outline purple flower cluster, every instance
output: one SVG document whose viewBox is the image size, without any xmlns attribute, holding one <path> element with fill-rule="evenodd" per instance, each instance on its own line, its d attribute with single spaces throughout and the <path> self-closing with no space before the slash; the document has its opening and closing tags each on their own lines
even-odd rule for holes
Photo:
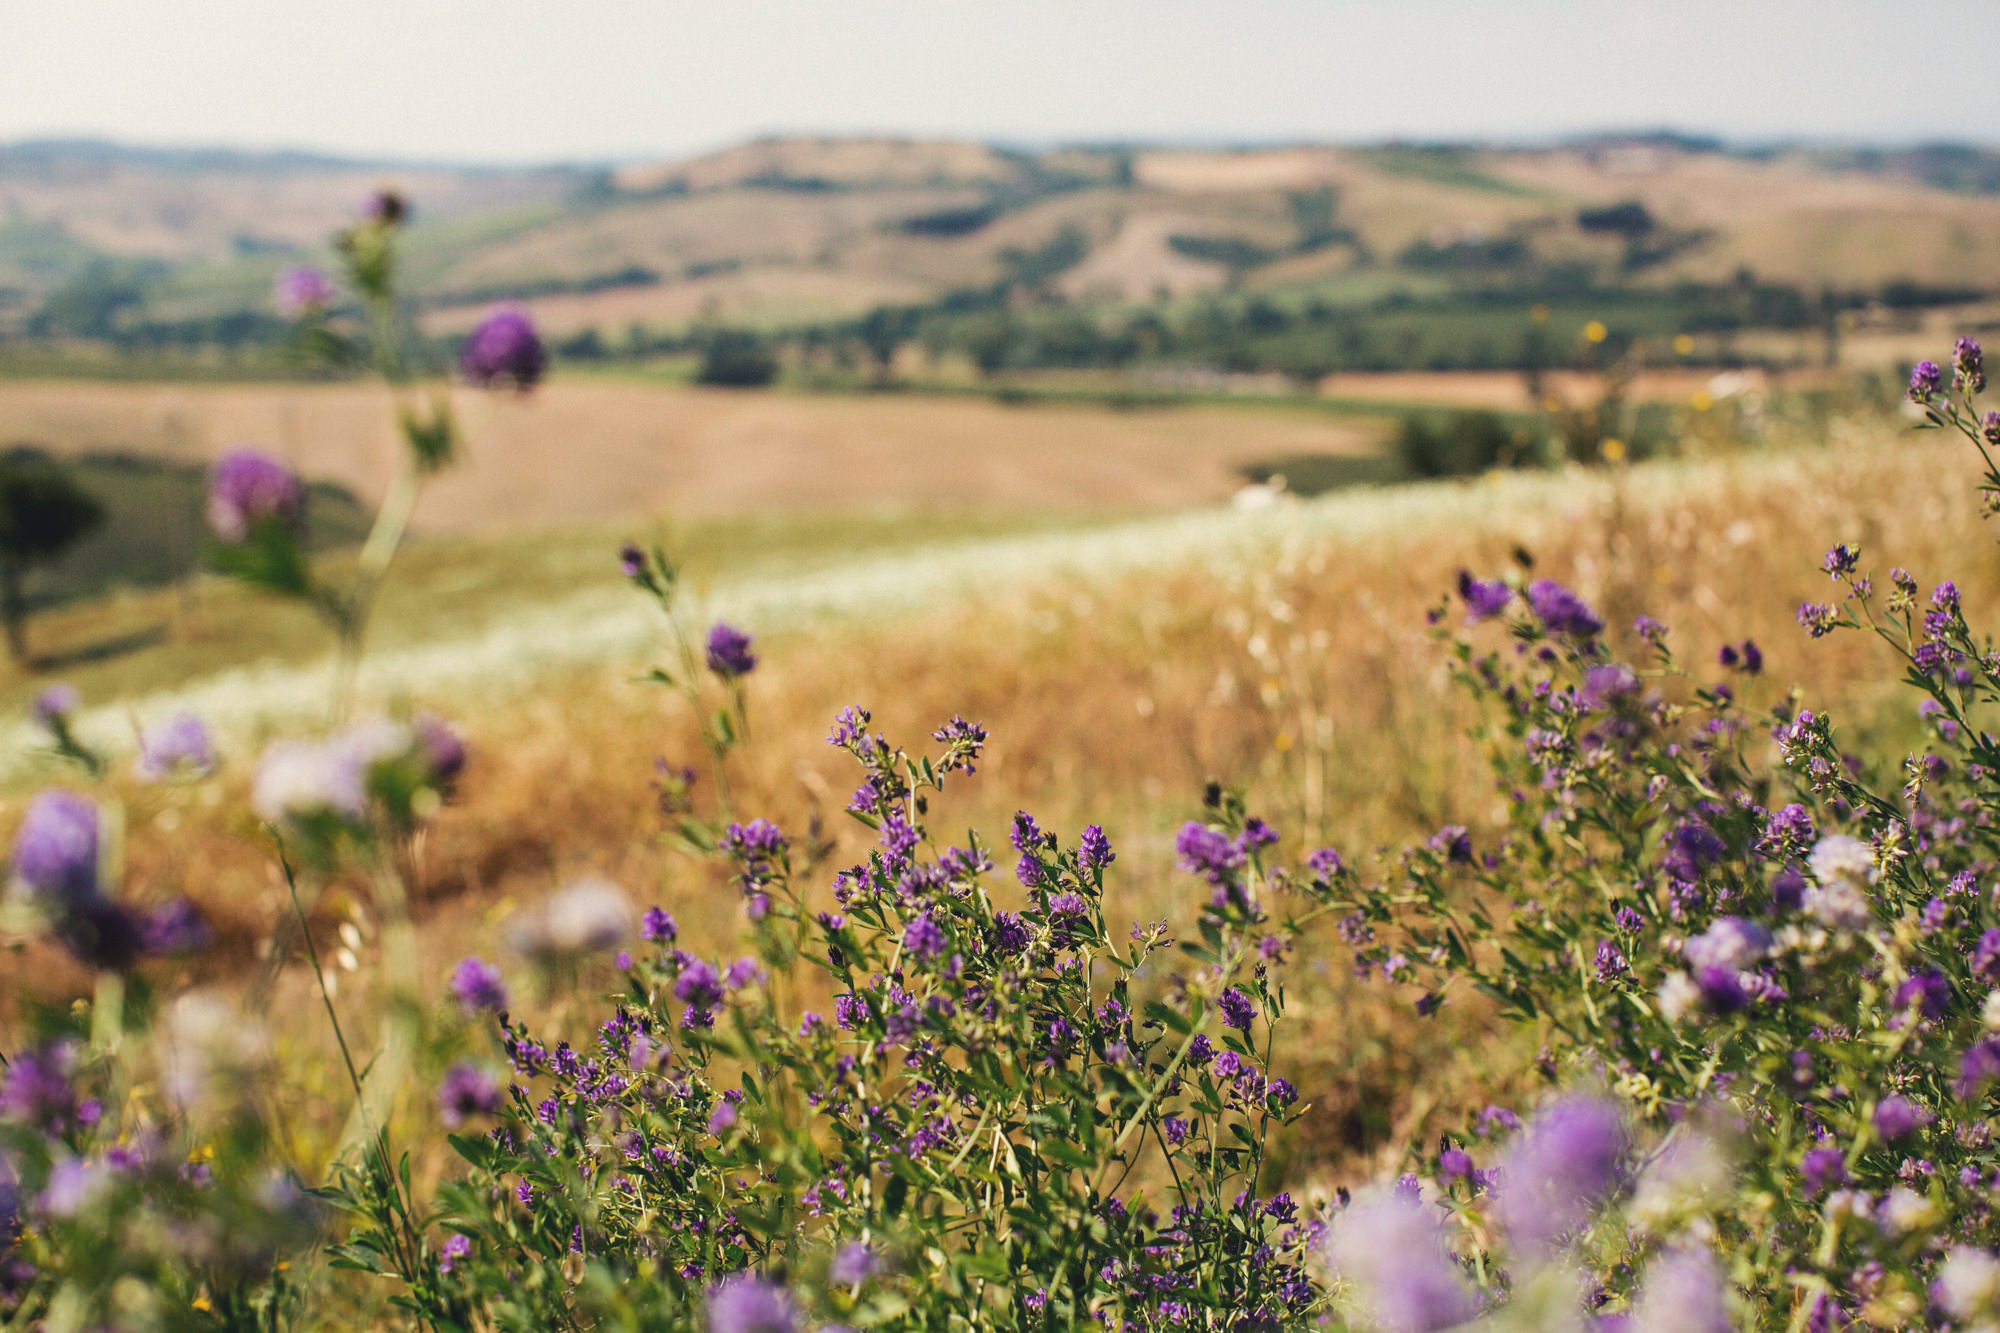
<svg viewBox="0 0 2000 1333">
<path fill-rule="evenodd" d="M 222 455 L 209 475 L 206 514 L 210 527 L 225 543 L 243 543 L 259 526 L 269 524 L 296 535 L 302 528 L 306 502 L 306 489 L 290 468 L 270 455 L 242 446 Z"/>
<path fill-rule="evenodd" d="M 749 674 L 756 667 L 758 659 L 751 651 L 752 636 L 724 622 L 717 622 L 708 632 L 705 645 L 705 659 L 709 670 L 725 680 L 733 680 Z"/>
<path fill-rule="evenodd" d="M 489 315 L 476 326 L 459 351 L 460 371 L 469 382 L 482 387 L 505 383 L 525 391 L 537 384 L 547 369 L 547 352 L 528 314 L 520 309 L 502 309 Z"/>
</svg>

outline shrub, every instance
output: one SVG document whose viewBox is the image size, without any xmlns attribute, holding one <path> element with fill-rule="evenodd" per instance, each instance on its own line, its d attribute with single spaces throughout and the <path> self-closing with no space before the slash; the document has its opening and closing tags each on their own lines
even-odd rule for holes
<svg viewBox="0 0 2000 1333">
<path fill-rule="evenodd" d="M 778 367 L 776 358 L 756 334 L 742 330 L 722 330 L 711 335 L 704 344 L 701 361 L 695 377 L 698 384 L 724 387 L 765 387 L 776 378 Z"/>
</svg>

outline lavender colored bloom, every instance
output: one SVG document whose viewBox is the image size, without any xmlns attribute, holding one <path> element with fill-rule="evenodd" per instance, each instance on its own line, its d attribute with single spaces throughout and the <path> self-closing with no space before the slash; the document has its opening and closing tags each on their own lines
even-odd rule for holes
<svg viewBox="0 0 2000 1333">
<path fill-rule="evenodd" d="M 1572 591 L 1552 580 L 1542 579 L 1533 583 L 1528 590 L 1529 602 L 1536 617 L 1549 632 L 1579 638 L 1589 638 L 1603 630 L 1603 623 L 1589 606 Z"/>
<path fill-rule="evenodd" d="M 546 368 L 547 352 L 528 314 L 522 310 L 509 308 L 489 314 L 473 331 L 460 350 L 459 363 L 463 376 L 474 385 L 486 386 L 507 382 L 525 391 L 539 382 Z"/>
<path fill-rule="evenodd" d="M 1936 363 L 1924 359 L 1912 369 L 1908 390 L 1908 400 L 1918 404 L 1927 404 L 1935 397 L 1942 385 L 1942 371 Z"/>
<path fill-rule="evenodd" d="M 828 1280 L 836 1285 L 852 1287 L 864 1282 L 879 1269 L 879 1261 L 869 1246 L 859 1241 L 846 1244 L 837 1251 L 829 1265 Z"/>
<path fill-rule="evenodd" d="M 1249 995 L 1238 987 L 1230 987 L 1222 992 L 1218 998 L 1218 1005 L 1226 1025 L 1247 1033 L 1256 1016 L 1256 1005 Z"/>
<path fill-rule="evenodd" d="M 708 632 L 705 648 L 706 662 L 710 670 L 724 679 L 734 679 L 748 674 L 756 667 L 758 659 L 750 650 L 752 639 L 750 635 L 723 622 L 717 622 Z"/>
<path fill-rule="evenodd" d="M 1833 607 L 1826 603 L 1804 602 L 1799 606 L 1796 617 L 1798 624 L 1807 631 L 1812 638 L 1819 638 L 1831 633 L 1836 627 L 1836 614 Z"/>
<path fill-rule="evenodd" d="M 708 1333 L 797 1333 L 799 1325 L 792 1302 L 782 1288 L 745 1271 L 710 1289 L 708 1296 Z"/>
<path fill-rule="evenodd" d="M 1948 979 L 1936 968 L 1926 968 L 1915 973 L 1904 980 L 1894 993 L 1891 1007 L 1901 1012 L 1914 1006 L 1924 1019 L 1933 1021 L 1943 1016 L 1951 997 L 1951 988 Z"/>
<path fill-rule="evenodd" d="M 325 309 L 335 301 L 336 292 L 332 282 L 323 271 L 311 266 L 287 267 L 277 275 L 274 286 L 274 301 L 281 314 L 293 319 Z"/>
<path fill-rule="evenodd" d="M 57 1162 L 50 1170 L 44 1187 L 37 1199 L 38 1207 L 50 1216 L 67 1219 L 77 1216 L 112 1183 L 110 1170 L 103 1162 L 71 1157 Z"/>
<path fill-rule="evenodd" d="M 639 579 L 647 571 L 647 561 L 643 550 L 634 543 L 626 543 L 620 548 L 619 557 L 621 570 L 628 579 Z"/>
<path fill-rule="evenodd" d="M 475 956 L 467 956 L 456 965 L 450 980 L 450 990 L 463 1012 L 469 1016 L 481 1013 L 500 1013 L 509 1006 L 509 991 L 499 970 Z"/>
<path fill-rule="evenodd" d="M 458 1261 L 471 1254 L 471 1240 L 463 1234 L 454 1234 L 446 1240 L 441 1248 L 437 1267 L 440 1273 L 449 1273 L 453 1271 Z"/>
<path fill-rule="evenodd" d="M 729 1101 L 723 1100 L 717 1102 L 713 1109 L 707 1125 L 710 1134 L 719 1138 L 735 1125 L 739 1115 L 736 1109 Z"/>
<path fill-rule="evenodd" d="M 443 1120 L 448 1127 L 456 1129 L 473 1119 L 498 1113 L 501 1091 L 491 1075 L 470 1063 L 460 1063 L 449 1069 L 440 1087 L 439 1097 Z"/>
<path fill-rule="evenodd" d="M 212 773 L 217 766 L 216 754 L 206 725 L 194 712 L 184 711 L 166 721 L 144 730 L 140 738 L 136 772 L 144 780 L 157 781 L 179 772 L 202 776 Z"/>
<path fill-rule="evenodd" d="M 1960 336 L 1954 347 L 1953 365 L 1955 374 L 1955 383 L 1964 391 L 1975 394 L 1983 392 L 1986 384 L 1981 346 L 1974 338 Z"/>
<path fill-rule="evenodd" d="M 2000 445 L 2000 411 L 1988 411 L 1982 419 L 1982 435 L 1988 444 Z"/>
<path fill-rule="evenodd" d="M 54 729 L 60 724 L 66 724 L 79 706 L 80 696 L 74 687 L 65 683 L 56 683 L 45 688 L 36 695 L 30 706 L 30 714 L 34 721 L 47 728 Z"/>
<path fill-rule="evenodd" d="M 62 908 L 72 908 L 98 896 L 99 812 L 95 803 L 63 789 L 49 789 L 37 794 L 30 802 L 16 833 L 12 854 L 13 876 L 17 886 L 31 895 Z"/>
<path fill-rule="evenodd" d="M 1366 1318 L 1388 1333 L 1430 1333 L 1466 1322 L 1477 1308 L 1459 1267 L 1450 1254 L 1437 1221 L 1418 1200 L 1388 1191 L 1362 1196 L 1333 1219 L 1327 1238 L 1327 1257 L 1332 1268 L 1350 1285 Z"/>
<path fill-rule="evenodd" d="M 1201 874 L 1212 884 L 1221 884 L 1233 877 L 1233 872 L 1244 863 L 1244 853 L 1227 836 L 1202 824 L 1191 821 L 1184 825 L 1176 839 L 1176 850 L 1180 868 L 1187 872 Z"/>
<path fill-rule="evenodd" d="M 1552 1103 L 1537 1116 L 1520 1139 L 1511 1146 L 1503 1164 L 1498 1213 L 1505 1228 L 1520 1248 L 1542 1253 L 1564 1235 L 1576 1229 L 1618 1181 L 1627 1145 L 1624 1125 L 1613 1105 L 1589 1096 L 1572 1095 Z"/>
<path fill-rule="evenodd" d="M 994 951 L 1004 956 L 1016 956 L 1026 949 L 1030 939 L 1030 934 L 1025 924 L 1017 914 L 1001 911 L 995 913 L 991 941 Z"/>
<path fill-rule="evenodd" d="M 213 941 L 213 932 L 204 916 L 193 902 L 185 898 L 178 898 L 155 909 L 141 927 L 142 950 L 152 956 L 171 956 L 195 953 L 205 949 Z"/>
<path fill-rule="evenodd" d="M 701 959 L 692 959 L 683 966 L 674 986 L 675 996 L 692 1010 L 703 1011 L 711 1010 L 722 1001 L 724 994 L 720 976 L 712 965 Z"/>
<path fill-rule="evenodd" d="M 1436 1175 L 1439 1180 L 1447 1184 L 1471 1180 L 1475 1173 L 1473 1161 L 1465 1151 L 1456 1147 L 1448 1147 L 1439 1152 Z"/>
<path fill-rule="evenodd" d="M 1995 1312 L 2000 1305 L 2000 1259 L 1984 1250 L 1961 1245 L 1952 1247 L 1939 1267 L 1932 1290 L 1935 1301 L 1947 1313 L 1969 1324 Z"/>
<path fill-rule="evenodd" d="M 1101 826 L 1093 824 L 1086 827 L 1079 839 L 1079 862 L 1087 870 L 1100 870 L 1116 859 L 1110 843 Z"/>
<path fill-rule="evenodd" d="M 670 943 L 677 938 L 677 925 L 672 916 L 660 907 L 653 907 L 646 912 L 641 925 L 641 936 L 650 943 Z"/>
<path fill-rule="evenodd" d="M 1823 568 L 1831 577 L 1838 579 L 1852 572 L 1857 567 L 1859 554 L 1853 547 L 1843 543 L 1831 548 L 1824 559 Z"/>
<path fill-rule="evenodd" d="M 942 954 L 948 942 L 944 932 L 929 913 L 923 913 L 908 923 L 902 938 L 902 944 L 905 951 L 919 963 L 929 963 Z"/>
<path fill-rule="evenodd" d="M 1582 698 L 1594 708 L 1602 709 L 1638 693 L 1641 687 L 1638 678 L 1630 668 L 1620 664 L 1603 664 L 1589 669 L 1585 674 L 1581 692 Z"/>
<path fill-rule="evenodd" d="M 1807 1151 L 1801 1159 L 1800 1174 L 1808 1194 L 1816 1196 L 1844 1183 L 1847 1178 L 1844 1153 L 1834 1148 L 1820 1148 Z"/>
<path fill-rule="evenodd" d="M 1929 1124 L 1934 1118 L 1930 1113 L 1907 1099 L 1898 1095 L 1891 1095 L 1880 1099 L 1872 1116 L 1876 1131 L 1884 1141 L 1892 1142 L 1904 1138 Z"/>
<path fill-rule="evenodd" d="M 78 1107 L 69 1077 L 74 1060 L 74 1050 L 64 1043 L 14 1053 L 0 1079 L 0 1117 L 29 1125 L 47 1132 L 60 1133 L 74 1123 Z"/>
<path fill-rule="evenodd" d="M 1461 570 L 1458 576 L 1457 591 L 1466 608 L 1466 624 L 1473 624 L 1498 615 L 1503 612 L 1512 598 L 1512 589 L 1501 580 L 1483 581 L 1473 578 L 1469 572 Z"/>
<path fill-rule="evenodd" d="M 1642 1287 L 1642 1294 L 1628 1326 L 1631 1333 L 1734 1333 L 1736 1325 L 1729 1314 L 1725 1300 L 1726 1283 L 1712 1255 L 1704 1249 L 1680 1248 L 1666 1251 L 1649 1266 Z"/>
<path fill-rule="evenodd" d="M 268 522 L 295 533 L 302 528 L 306 499 L 305 487 L 288 466 L 267 454 L 248 448 L 235 448 L 218 460 L 209 476 L 206 515 L 212 530 L 226 543 L 240 543 L 248 539 L 255 527 Z"/>
</svg>

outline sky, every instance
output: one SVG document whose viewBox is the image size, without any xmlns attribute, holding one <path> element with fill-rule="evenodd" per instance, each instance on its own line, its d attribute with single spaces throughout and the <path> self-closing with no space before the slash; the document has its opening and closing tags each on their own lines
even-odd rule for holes
<svg viewBox="0 0 2000 1333">
<path fill-rule="evenodd" d="M 2000 140 L 2000 0 L 1509 0 L 1005 0 L 329 0 L 0 0 L 0 139 L 84 135 L 144 144 L 302 148 L 364 155 L 495 162 L 642 159 L 699 151 L 764 133 L 893 133 L 1020 142 L 1370 140 L 1390 137 L 1524 139 L 1586 130 L 1673 127 L 1737 139 Z"/>
</svg>

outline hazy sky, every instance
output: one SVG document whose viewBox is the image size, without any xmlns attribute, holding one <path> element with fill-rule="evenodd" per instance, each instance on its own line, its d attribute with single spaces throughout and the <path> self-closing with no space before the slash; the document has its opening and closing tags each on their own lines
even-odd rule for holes
<svg viewBox="0 0 2000 1333">
<path fill-rule="evenodd" d="M 2000 0 L 1402 0 L 1398 3 L 1278 0 L 714 0 L 0 0 L 0 139 L 77 133 L 142 142 L 283 146 L 487 160 L 644 156 L 708 147 L 758 133 L 884 131 L 1024 140 L 1374 138 L 1393 135 L 1511 137 L 1590 128 L 1670 125 L 1738 137 L 2000 138 Z"/>
</svg>

